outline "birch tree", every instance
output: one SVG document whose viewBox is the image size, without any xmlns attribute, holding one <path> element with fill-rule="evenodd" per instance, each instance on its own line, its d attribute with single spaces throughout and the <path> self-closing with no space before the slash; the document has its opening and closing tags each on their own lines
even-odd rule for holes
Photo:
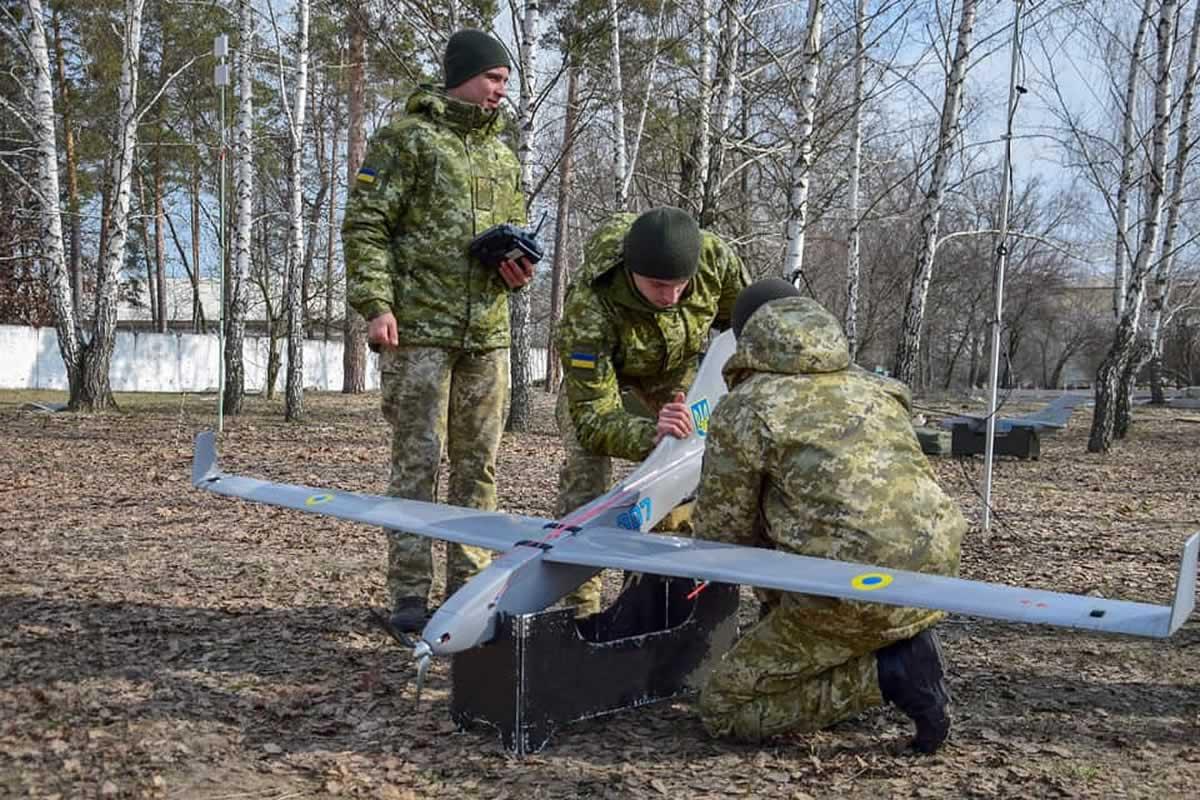
<svg viewBox="0 0 1200 800">
<path fill-rule="evenodd" d="M 39 213 L 39 227 L 41 256 L 51 280 L 51 298 L 59 347 L 68 378 L 70 408 L 77 408 L 82 395 L 82 344 L 77 333 L 72 283 L 66 262 L 59 202 L 60 193 L 55 128 L 54 96 L 41 0 L 27 0 L 30 31 L 24 44 L 28 50 L 34 75 L 32 97 L 33 108 L 32 129 L 37 158 L 36 191 Z"/>
<path fill-rule="evenodd" d="M 704 183 L 699 215 L 700 227 L 710 227 L 717 217 L 719 191 L 723 181 L 729 129 L 731 124 L 736 90 L 738 83 L 738 70 L 742 33 L 737 23 L 736 0 L 723 0 L 719 29 L 722 43 L 719 52 L 717 67 L 719 78 L 717 90 L 717 113 L 706 171 L 702 177 Z"/>
<path fill-rule="evenodd" d="M 367 53 L 366 40 L 368 23 L 365 10 L 360 2 L 351 2 L 347 9 L 347 45 L 348 119 L 346 171 L 346 187 L 353 186 L 356 174 L 366 156 L 365 106 L 366 65 Z M 343 393 L 356 394 L 364 392 L 367 360 L 366 321 L 350 306 L 348 291 L 344 305 L 343 344 Z"/>
<path fill-rule="evenodd" d="M 563 149 L 559 165 L 554 251 L 551 282 L 550 318 L 547 340 L 547 378 L 545 388 L 547 392 L 556 391 L 561 377 L 561 364 L 554 344 L 556 327 L 561 318 L 570 259 L 568 249 L 575 135 L 578 121 L 579 85 L 579 71 L 574 62 L 574 55 L 570 50 L 566 53 L 567 103 L 563 136 Z"/>
<path fill-rule="evenodd" d="M 802 272 L 810 177 L 813 157 L 813 140 L 817 84 L 821 52 L 821 35 L 824 0 L 809 0 L 805 45 L 801 80 L 798 134 L 795 144 L 791 174 L 792 187 L 789 199 L 789 213 L 786 225 L 787 246 L 783 270 L 784 276 L 795 281 Z"/>
<path fill-rule="evenodd" d="M 1152 404 L 1165 404 L 1162 367 L 1164 329 L 1170 320 L 1171 310 L 1168 305 L 1172 287 L 1176 262 L 1177 236 L 1184 199 L 1185 177 L 1193 144 L 1190 135 L 1192 112 L 1200 55 L 1200 5 L 1193 12 L 1184 82 L 1180 94 L 1179 128 L 1176 134 L 1176 150 L 1172 168 L 1171 194 L 1167 206 L 1167 221 L 1164 231 L 1162 253 L 1155 268 L 1150 301 L 1151 318 L 1149 328 L 1149 357 Z"/>
<path fill-rule="evenodd" d="M 522 193 L 525 199 L 527 214 L 533 197 L 533 157 L 535 145 L 535 108 L 536 90 L 537 31 L 540 9 L 538 0 L 524 0 L 519 40 L 520 86 L 519 109 L 519 123 L 520 137 L 518 152 Z M 530 359 L 531 355 L 530 320 L 532 286 L 528 286 L 519 291 L 510 293 L 511 367 L 511 401 L 507 429 L 511 431 L 528 431 L 532 417 L 531 388 L 532 381 Z"/>
<path fill-rule="evenodd" d="M 650 51 L 652 55 L 647 67 L 645 85 L 640 107 L 639 115 L 632 142 L 632 149 L 626 160 L 622 146 L 622 159 L 626 161 L 624 175 L 621 179 L 620 195 L 623 204 L 617 210 L 625 210 L 631 185 L 638 162 L 639 152 L 645 130 L 645 126 L 650 100 L 658 65 L 660 44 L 662 40 L 666 0 L 661 0 Z M 620 135 L 624 136 L 624 126 L 622 122 Z M 625 106 L 621 101 L 621 114 Z"/>
<path fill-rule="evenodd" d="M 859 207 L 860 183 L 862 168 L 863 118 L 864 111 L 867 15 L 868 0 L 855 0 L 855 32 L 853 114 L 851 126 L 849 205 L 850 226 L 847 238 L 847 259 L 846 304 L 844 316 L 844 327 L 848 342 L 851 362 L 856 359 L 858 340 L 857 326 L 860 270 L 861 220 Z"/>
<path fill-rule="evenodd" d="M 1151 156 L 1147 166 L 1145 212 L 1136 254 L 1129 271 L 1123 311 L 1108 351 L 1098 371 L 1095 392 L 1095 405 L 1088 445 L 1089 452 L 1108 452 L 1119 422 L 1122 430 L 1128 427 L 1128 384 L 1131 374 L 1130 366 L 1138 359 L 1138 332 L 1143 303 L 1145 281 L 1153 264 L 1152 260 L 1157 244 L 1164 200 L 1168 141 L 1172 112 L 1172 93 L 1171 78 L 1178 0 L 1162 0 L 1157 21 L 1157 55 L 1154 79 L 1154 117 Z"/>
<path fill-rule="evenodd" d="M 253 155 L 253 83 L 255 30 L 254 11 L 250 0 L 238 0 L 238 45 L 235 65 L 238 88 L 238 99 L 234 154 L 236 204 L 232 267 L 229 278 L 225 338 L 225 380 L 223 410 L 224 414 L 239 414 L 243 404 L 245 375 L 243 350 L 252 240 L 254 166 Z"/>
<path fill-rule="evenodd" d="M 615 180 L 614 205 L 617 211 L 626 211 L 628 186 L 627 179 L 625 124 L 625 114 L 622 79 L 620 37 L 620 16 L 617 0 L 607 0 L 610 20 L 610 62 L 612 102 L 611 107 L 613 130 Z"/>
<path fill-rule="evenodd" d="M 289 206 L 287 303 L 288 323 L 288 360 L 285 403 L 285 420 L 298 421 L 303 418 L 303 380 L 304 310 L 302 299 L 302 270 L 304 259 L 303 176 L 304 133 L 307 93 L 309 34 L 309 0 L 297 0 L 297 37 L 295 95 L 294 105 L 289 108 L 286 99 L 286 87 L 282 65 L 280 69 L 280 92 L 289 126 L 290 142 L 289 175 L 290 202 Z"/>
<path fill-rule="evenodd" d="M 69 261 L 72 290 L 72 302 L 75 309 L 81 309 L 83 293 L 83 283 L 80 196 L 78 176 L 78 162 L 72 97 L 66 75 L 64 47 L 62 41 L 60 15 L 52 10 L 52 23 L 54 34 L 55 67 L 61 107 L 64 151 L 67 178 L 68 218 L 70 233 Z"/>
<path fill-rule="evenodd" d="M 1130 53 L 1122 106 L 1119 110 L 1122 120 L 1120 143 L 1121 165 L 1116 191 L 1115 232 L 1113 311 L 1114 317 L 1119 320 L 1124 312 L 1125 296 L 1127 285 L 1126 261 L 1129 253 L 1128 228 L 1129 198 L 1132 186 L 1137 144 L 1135 140 L 1135 109 L 1136 91 L 1143 68 L 1143 49 L 1147 30 L 1153 17 L 1153 6 L 1159 0 L 1144 0 L 1136 32 Z"/>
<path fill-rule="evenodd" d="M 145 0 L 125 0 L 123 44 L 118 101 L 117 131 L 111 174 L 112 199 L 107 226 L 106 248 L 101 252 L 101 266 L 96 295 L 96 310 L 91 340 L 85 351 L 81 405 L 99 410 L 114 404 L 108 375 L 114 343 L 118 301 L 118 278 L 125 259 L 133 166 L 138 129 L 137 99 L 141 41 L 141 24 Z"/>
<path fill-rule="evenodd" d="M 710 165 L 710 153 L 711 111 L 713 99 L 712 69 L 713 47 L 710 25 L 713 6 L 712 0 L 699 0 L 699 65 L 696 131 L 695 143 L 696 162 L 692 171 L 691 185 L 683 187 L 687 198 L 697 218 L 701 215 L 704 205 L 704 187 L 707 182 Z"/>
<path fill-rule="evenodd" d="M 977 10 L 977 0 L 963 0 L 954 55 L 948 71 L 938 134 L 928 186 L 925 190 L 920 226 L 921 237 L 915 264 L 910 279 L 897 352 L 895 374 L 898 379 L 911 385 L 917 374 L 926 302 L 935 259 L 940 217 L 943 204 L 948 171 L 962 106 L 964 86 Z"/>
</svg>

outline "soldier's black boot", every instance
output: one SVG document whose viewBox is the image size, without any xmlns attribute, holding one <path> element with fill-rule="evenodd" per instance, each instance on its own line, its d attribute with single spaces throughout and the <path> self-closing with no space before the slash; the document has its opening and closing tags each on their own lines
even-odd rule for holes
<svg viewBox="0 0 1200 800">
<path fill-rule="evenodd" d="M 930 754 L 936 752 L 949 736 L 951 721 L 948 707 L 951 699 L 944 678 L 944 662 L 939 641 L 932 630 L 925 630 L 916 636 L 885 647 L 876 653 L 879 684 L 884 700 L 893 704 L 914 721 L 917 730 L 911 746 L 920 753 Z"/>
<path fill-rule="evenodd" d="M 424 628 L 429 616 L 427 603 L 424 598 L 413 596 L 399 598 L 388 621 L 391 627 L 399 633 L 418 633 Z"/>
</svg>

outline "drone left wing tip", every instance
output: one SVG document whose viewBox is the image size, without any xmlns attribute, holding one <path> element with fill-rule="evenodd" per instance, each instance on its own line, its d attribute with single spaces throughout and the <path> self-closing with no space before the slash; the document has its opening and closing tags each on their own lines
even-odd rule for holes
<svg viewBox="0 0 1200 800">
<path fill-rule="evenodd" d="M 215 435 L 212 431 L 202 431 L 196 435 L 194 446 L 194 452 L 192 470 L 192 483 L 197 486 L 217 472 L 217 457 Z"/>
</svg>

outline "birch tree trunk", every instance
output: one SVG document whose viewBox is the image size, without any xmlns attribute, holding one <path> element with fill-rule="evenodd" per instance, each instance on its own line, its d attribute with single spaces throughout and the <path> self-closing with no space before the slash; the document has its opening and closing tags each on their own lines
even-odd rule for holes
<svg viewBox="0 0 1200 800">
<path fill-rule="evenodd" d="M 710 165 L 711 112 L 713 89 L 711 75 L 712 71 L 713 49 L 710 22 L 713 13 L 711 0 L 699 0 L 700 57 L 699 62 L 699 95 L 697 100 L 696 163 L 692 173 L 691 185 L 683 187 L 689 204 L 698 219 L 704 206 L 704 187 L 707 181 Z"/>
<path fill-rule="evenodd" d="M 921 239 L 914 270 L 911 277 L 897 352 L 895 375 L 898 379 L 911 385 L 917 375 L 926 301 L 933 268 L 940 218 L 952 149 L 963 99 L 963 91 L 973 29 L 977 11 L 977 0 L 964 0 L 958 29 L 955 53 L 948 73 L 937 142 L 921 220 Z"/>
<path fill-rule="evenodd" d="M 1154 112 L 1151 158 L 1147 165 L 1146 210 L 1137 252 L 1129 273 L 1124 305 L 1111 346 L 1097 373 L 1094 411 L 1088 446 L 1089 452 L 1107 452 L 1117 431 L 1127 431 L 1129 422 L 1129 391 L 1133 371 L 1130 365 L 1140 358 L 1138 336 L 1145 284 L 1156 247 L 1165 191 L 1165 175 L 1172 110 L 1171 78 L 1175 25 L 1178 13 L 1178 0 L 1162 0 L 1157 26 L 1158 51 L 1155 75 Z"/>
<path fill-rule="evenodd" d="M 346 177 L 347 187 L 351 187 L 365 156 L 366 140 L 364 117 L 365 97 L 366 29 L 365 10 L 360 2 L 348 6 L 348 115 Z M 347 298 L 344 305 L 343 326 L 343 393 L 357 394 L 365 392 L 367 359 L 366 321 L 352 308 Z"/>
<path fill-rule="evenodd" d="M 851 156 L 849 190 L 849 205 L 850 227 L 848 234 L 847 255 L 846 306 L 844 320 L 844 328 L 848 341 L 850 358 L 853 363 L 856 359 L 858 346 L 857 320 L 859 295 L 861 222 L 859 205 L 860 181 L 862 166 L 863 113 L 865 84 L 867 12 L 868 0 L 857 0 L 855 6 L 855 38 L 853 116 L 851 131 Z"/>
<path fill-rule="evenodd" d="M 786 278 L 797 280 L 803 268 L 803 260 L 808 199 L 813 147 L 812 140 L 814 125 L 817 81 L 821 54 L 820 45 L 824 0 L 809 0 L 806 40 L 801 80 L 798 134 L 795 142 L 791 176 L 792 187 L 789 200 L 789 212 L 786 224 L 787 244 L 783 273 Z"/>
<path fill-rule="evenodd" d="M 741 35 L 737 21 L 737 13 L 734 0 L 723 0 L 721 20 L 719 26 L 722 36 L 717 68 L 720 77 L 717 92 L 717 114 L 706 173 L 701 176 L 704 182 L 703 197 L 698 217 L 701 227 L 712 227 L 719 212 L 718 195 L 723 180 L 728 131 L 732 117 L 739 62 Z"/>
<path fill-rule="evenodd" d="M 565 56 L 569 60 L 566 68 L 567 76 L 567 103 L 564 128 L 562 157 L 560 161 L 550 302 L 551 306 L 547 342 L 547 376 L 545 388 L 547 392 L 556 391 L 561 379 L 561 364 L 554 344 L 557 325 L 561 319 L 570 260 L 568 251 L 571 191 L 573 178 L 573 158 L 575 133 L 578 117 L 578 96 L 579 86 L 578 69 L 574 62 L 574 55 L 568 52 Z"/>
<path fill-rule="evenodd" d="M 54 96 L 41 0 L 26 0 L 30 27 L 29 42 L 34 78 L 32 90 L 33 127 L 37 157 L 37 180 L 41 258 L 50 277 L 50 295 L 60 353 L 67 374 L 70 407 L 76 409 L 81 392 L 83 356 L 82 346 L 77 333 L 72 281 L 66 263 L 60 207 L 60 193 L 55 126 Z"/>
<path fill-rule="evenodd" d="M 328 206 L 326 223 L 327 227 L 325 269 L 324 273 L 325 281 L 323 304 L 323 339 L 328 342 L 331 338 L 334 273 L 335 242 L 337 195 L 336 175 L 337 171 L 337 157 L 340 135 L 339 117 L 340 99 L 335 95 L 333 100 L 332 121 L 329 156 L 329 176 L 331 197 L 331 201 Z"/>
<path fill-rule="evenodd" d="M 1135 37 L 1131 48 L 1122 109 L 1122 125 L 1120 141 L 1121 165 L 1116 194 L 1115 224 L 1116 232 L 1114 259 L 1114 273 L 1113 308 L 1114 318 L 1119 320 L 1123 313 L 1127 286 L 1126 260 L 1129 252 L 1128 229 L 1128 208 L 1136 154 L 1135 129 L 1136 112 L 1134 108 L 1138 79 L 1142 71 L 1142 56 L 1146 34 L 1153 15 L 1153 7 L 1157 0 L 1144 0 Z"/>
<path fill-rule="evenodd" d="M 657 70 L 659 52 L 663 29 L 666 1 L 661 0 L 651 48 L 652 56 L 647 68 L 644 93 L 642 98 L 638 121 L 632 142 L 632 149 L 627 156 L 624 176 L 622 180 L 621 191 L 626 202 L 638 160 L 640 145 L 643 136 L 654 80 Z M 624 130 L 622 121 L 622 136 Z"/>
<path fill-rule="evenodd" d="M 69 264 L 73 306 L 77 314 L 82 304 L 83 284 L 81 242 L 81 225 L 78 174 L 78 159 L 75 142 L 72 101 L 65 72 L 65 57 L 61 39 L 59 15 L 52 11 L 52 20 L 55 48 L 55 61 L 61 107 L 65 162 L 67 176 L 68 222 L 70 234 Z"/>
<path fill-rule="evenodd" d="M 143 10 L 145 0 L 126 0 L 124 7 L 124 24 L 116 134 L 111 162 L 112 171 L 110 181 L 112 196 L 106 227 L 105 246 L 101 253 L 101 266 L 97 280 L 95 315 L 92 325 L 91 340 L 84 351 L 83 377 L 77 407 L 84 410 L 102 410 L 114 405 L 109 373 L 115 338 L 119 277 L 125 260 L 128 232 L 132 175 L 138 127 L 137 100 Z"/>
<path fill-rule="evenodd" d="M 290 147 L 289 172 L 290 194 L 289 216 L 288 291 L 287 305 L 288 323 L 288 360 L 285 401 L 285 420 L 300 421 L 303 417 L 303 378 L 304 310 L 302 299 L 302 270 L 304 262 L 303 175 L 304 130 L 307 94 L 309 34 L 309 0 L 298 0 L 297 62 L 295 84 L 295 100 L 290 116 Z M 281 96 L 285 93 L 283 73 L 280 74 Z"/>
<path fill-rule="evenodd" d="M 621 68 L 620 27 L 620 18 L 617 0 L 608 0 L 611 32 L 610 61 L 614 149 L 614 160 L 615 182 L 614 203 L 616 211 L 625 211 L 627 206 L 627 176 L 625 126 L 625 116 Z"/>
<path fill-rule="evenodd" d="M 233 258 L 229 276 L 228 309 L 224 343 L 225 383 L 222 404 L 224 414 L 235 415 L 242 412 L 245 389 L 245 372 L 243 353 L 252 241 L 254 163 L 253 156 L 253 87 L 255 32 L 254 11 L 250 0 L 238 0 L 238 48 L 235 54 L 238 89 L 237 119 L 234 144 L 235 226 L 232 239 Z"/>
<path fill-rule="evenodd" d="M 525 0 L 521 26 L 519 51 L 520 73 L 519 123 L 520 137 L 518 148 L 522 192 L 525 198 L 527 214 L 533 195 L 533 156 L 535 144 L 535 120 L 537 32 L 540 11 L 539 0 Z M 511 339 L 510 362 L 511 375 L 509 416 L 506 427 L 508 431 L 521 432 L 529 430 L 532 416 L 531 390 L 532 386 L 530 321 L 532 286 L 527 286 L 519 291 L 510 293 L 510 323 Z"/>
<path fill-rule="evenodd" d="M 1184 199 L 1185 175 L 1193 143 L 1190 138 L 1190 122 L 1200 59 L 1200 6 L 1194 11 L 1190 34 L 1186 70 L 1180 98 L 1179 128 L 1176 134 L 1176 153 L 1172 167 L 1172 181 L 1170 198 L 1167 204 L 1167 222 L 1165 227 L 1161 255 L 1156 266 L 1150 301 L 1149 359 L 1150 363 L 1151 403 L 1158 405 L 1165 404 L 1162 364 L 1163 346 L 1163 330 L 1170 313 L 1168 303 L 1174 273 L 1176 240 Z"/>
</svg>

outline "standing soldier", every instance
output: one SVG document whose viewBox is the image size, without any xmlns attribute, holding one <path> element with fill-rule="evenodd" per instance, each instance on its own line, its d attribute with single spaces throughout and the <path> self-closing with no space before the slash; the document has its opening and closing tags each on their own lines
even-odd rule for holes
<svg viewBox="0 0 1200 800">
<path fill-rule="evenodd" d="M 727 244 L 709 231 L 702 231 L 687 211 L 665 206 L 640 215 L 616 214 L 603 224 L 584 247 L 584 268 L 569 292 L 555 342 L 564 367 L 564 391 L 560 392 L 556 413 L 566 457 L 560 471 L 556 514 L 560 517 L 605 492 L 612 483 L 611 457 L 642 461 L 664 436 L 686 437 L 692 431 L 692 418 L 683 398 L 693 380 L 711 328 L 728 326 L 736 296 L 747 283 L 742 263 Z M 570 595 L 580 617 L 599 610 L 601 582 L 597 576 Z M 632 411 L 623 404 L 622 391 L 628 391 L 630 406 L 641 405 Z"/>
<path fill-rule="evenodd" d="M 753 283 L 738 299 L 732 319 L 738 347 L 723 370 L 730 389 L 710 418 L 701 477 L 692 521 L 695 537 L 904 570 L 955 576 L 966 523 L 954 502 L 942 492 L 912 430 L 909 392 L 903 384 L 851 366 L 847 342 L 838 321 L 815 301 L 797 296 L 796 288 L 779 278 Z M 938 749 L 949 734 L 950 722 L 940 647 L 932 628 L 943 612 L 790 593 L 766 592 L 765 615 L 715 667 L 701 693 L 699 711 L 709 733 L 754 742 L 785 732 L 818 730 L 886 701 L 895 704 L 916 723 L 915 749 L 928 754 Z"/>
<path fill-rule="evenodd" d="M 437 478 L 444 445 L 450 460 L 448 503 L 490 510 L 496 507 L 495 466 L 509 384 L 509 294 L 531 281 L 534 267 L 524 259 L 489 268 L 467 253 L 470 240 L 493 224 L 526 219 L 517 159 L 499 137 L 505 121 L 498 107 L 505 96 L 511 63 L 504 45 L 484 32 L 466 29 L 451 35 L 444 54 L 445 91 L 423 86 L 407 100 L 406 114 L 376 133 L 350 194 L 342 231 L 349 301 L 368 321 L 368 341 L 381 346 L 382 411 L 392 429 L 389 495 L 427 501 L 437 499 Z M 432 560 L 430 540 L 412 534 L 389 532 L 387 586 L 392 606 L 391 626 L 402 632 L 419 631 L 427 619 Z M 490 561 L 487 551 L 450 543 L 447 564 L 447 591 L 451 592 Z"/>
</svg>

